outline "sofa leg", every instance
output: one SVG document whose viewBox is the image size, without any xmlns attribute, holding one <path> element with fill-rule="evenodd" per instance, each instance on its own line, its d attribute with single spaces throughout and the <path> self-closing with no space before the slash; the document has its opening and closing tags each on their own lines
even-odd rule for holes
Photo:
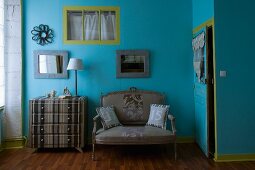
<svg viewBox="0 0 255 170">
<path fill-rule="evenodd" d="M 176 162 L 177 159 L 177 144 L 175 140 L 174 145 L 174 156 Z"/>
<path fill-rule="evenodd" d="M 95 144 L 92 144 L 92 160 L 95 161 Z"/>
</svg>

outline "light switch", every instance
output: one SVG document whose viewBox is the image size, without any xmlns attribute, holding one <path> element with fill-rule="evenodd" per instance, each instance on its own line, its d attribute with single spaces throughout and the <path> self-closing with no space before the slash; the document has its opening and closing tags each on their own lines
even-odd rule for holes
<svg viewBox="0 0 255 170">
<path fill-rule="evenodd" d="M 226 77 L 227 76 L 227 72 L 224 70 L 220 70 L 220 77 Z"/>
</svg>

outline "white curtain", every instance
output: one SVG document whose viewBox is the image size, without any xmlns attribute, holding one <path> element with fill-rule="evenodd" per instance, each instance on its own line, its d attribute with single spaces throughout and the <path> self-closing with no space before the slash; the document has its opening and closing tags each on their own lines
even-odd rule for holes
<svg viewBox="0 0 255 170">
<path fill-rule="evenodd" d="M 4 56 L 4 0 L 0 0 L 0 108 L 5 105 L 5 73 Z M 2 143 L 2 110 L 0 109 L 0 147 Z M 0 149 L 1 151 L 1 147 Z"/>
<path fill-rule="evenodd" d="M 98 12 L 85 12 L 84 17 L 84 28 L 85 40 L 99 40 L 99 17 Z"/>
<path fill-rule="evenodd" d="M 5 102 L 3 118 L 3 139 L 10 139 L 21 138 L 22 134 L 22 108 L 21 106 L 22 102 L 21 98 L 22 86 L 22 69 L 21 65 L 22 61 L 21 30 L 21 19 L 20 10 L 21 8 L 20 1 L 13 3 L 13 1 L 5 1 L 4 14 L 5 14 L 4 27 L 4 35 L 5 33 L 4 42 L 6 44 L 11 44 L 8 48 L 5 45 L 4 52 L 4 56 L 5 62 L 4 60 L 5 70 Z"/>
<path fill-rule="evenodd" d="M 101 22 L 101 40 L 115 40 L 116 38 L 116 16 L 115 12 L 110 12 L 112 11 L 106 12 L 102 12 L 101 15 L 101 21 L 99 21 L 99 12 L 95 11 L 85 11 L 84 14 L 84 36 L 85 40 L 100 40 L 99 29 L 99 22 Z M 68 27 L 68 39 L 71 40 L 83 40 L 82 33 L 82 18 L 81 13 L 69 13 L 68 16 L 69 20 Z"/>
<path fill-rule="evenodd" d="M 80 13 L 71 12 L 69 13 L 68 14 L 68 40 L 81 40 L 83 39 L 82 34 L 82 15 L 81 11 Z"/>
<path fill-rule="evenodd" d="M 101 15 L 101 40 L 115 40 L 116 38 L 116 17 L 115 13 L 111 12 L 103 12 Z"/>
<path fill-rule="evenodd" d="M 0 0 L 0 107 L 4 106 L 5 102 L 5 73 L 4 56 L 4 0 Z"/>
</svg>

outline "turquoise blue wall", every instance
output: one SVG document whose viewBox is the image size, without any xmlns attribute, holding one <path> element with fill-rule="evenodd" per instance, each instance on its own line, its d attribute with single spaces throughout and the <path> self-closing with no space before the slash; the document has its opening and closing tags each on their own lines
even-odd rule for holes
<svg viewBox="0 0 255 170">
<path fill-rule="evenodd" d="M 254 53 L 255 41 L 254 42 L 255 36 L 254 32 L 255 28 L 254 12 L 255 6 L 255 1 L 247 0 L 243 0 L 241 3 L 237 0 L 215 0 L 215 23 L 216 57 L 217 87 L 217 105 L 218 149 L 218 155 L 227 154 L 244 154 L 255 153 L 255 124 L 254 122 L 255 118 L 254 103 L 255 89 L 254 91 L 255 83 L 255 69 L 254 65 L 255 61 Z M 227 78 L 220 78 L 219 75 L 220 70 L 227 70 Z"/>
<path fill-rule="evenodd" d="M 194 28 L 205 22 L 210 19 L 213 18 L 214 14 L 214 0 L 192 0 L 193 12 L 193 28 Z"/>
<path fill-rule="evenodd" d="M 33 51 L 38 49 L 49 50 L 68 50 L 71 57 L 77 57 L 82 58 L 85 66 L 85 70 L 78 73 L 78 94 L 88 96 L 89 100 L 89 134 L 91 131 L 92 118 L 95 114 L 95 107 L 99 105 L 100 92 L 106 93 L 111 91 L 128 89 L 131 86 L 135 86 L 140 89 L 153 90 L 166 93 L 167 101 L 171 106 L 171 110 L 177 119 L 177 130 L 178 136 L 194 136 L 194 114 L 192 52 L 191 44 L 192 36 L 192 4 L 191 0 L 170 1 L 168 0 L 159 1 L 153 0 L 118 0 L 75 0 L 24 0 L 23 4 L 24 12 L 23 14 L 24 22 L 23 26 L 24 30 L 24 87 L 24 134 L 28 135 L 28 100 L 37 96 L 43 95 L 53 89 L 57 90 L 58 94 L 61 94 L 64 87 L 67 86 L 74 92 L 74 73 L 70 72 L 70 79 L 34 79 L 33 74 Z M 63 23 L 62 10 L 64 6 L 120 6 L 121 12 L 121 23 L 120 27 L 121 39 L 120 45 L 67 45 L 63 44 L 63 30 L 62 25 Z M 150 68 L 151 74 L 150 78 L 126 79 L 116 79 L 115 51 L 118 49 L 148 49 L 151 55 L 150 57 L 151 61 Z M 48 24 L 55 32 L 55 36 L 54 43 L 43 47 L 38 45 L 32 40 L 31 31 L 33 27 L 40 24 Z"/>
</svg>

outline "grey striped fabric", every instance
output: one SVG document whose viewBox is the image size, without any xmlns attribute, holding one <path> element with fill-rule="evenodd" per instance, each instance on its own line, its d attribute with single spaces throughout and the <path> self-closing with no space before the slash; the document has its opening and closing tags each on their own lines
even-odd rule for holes
<svg viewBox="0 0 255 170">
<path fill-rule="evenodd" d="M 37 124 L 45 124 L 62 123 L 69 123 L 67 124 L 78 123 L 79 121 L 79 113 L 63 113 L 65 114 L 59 113 L 60 114 L 52 113 L 33 113 L 32 118 L 34 123 Z"/>
<path fill-rule="evenodd" d="M 58 134 L 60 135 L 33 135 L 32 138 L 33 139 L 32 143 L 33 143 L 32 147 L 35 148 L 54 147 L 52 148 L 69 147 L 79 147 L 80 145 L 80 136 L 78 135 L 62 135 Z"/>
<path fill-rule="evenodd" d="M 79 98 L 66 99 L 62 99 L 54 98 L 53 99 L 49 98 L 40 98 L 38 99 L 34 99 L 33 101 L 33 105 L 32 112 L 35 113 L 71 113 L 75 113 L 80 112 L 79 102 Z"/>
<path fill-rule="evenodd" d="M 47 125 L 32 125 L 31 131 L 32 129 L 32 134 L 59 134 L 57 133 L 66 134 L 75 134 L 80 133 L 80 125 L 78 124 L 68 124 L 60 125 L 51 124 Z"/>
<path fill-rule="evenodd" d="M 72 147 L 80 147 L 84 145 L 84 140 L 82 135 L 84 135 L 84 120 L 80 120 L 83 116 L 81 115 L 84 114 L 85 101 L 86 99 L 82 97 L 73 97 L 69 99 L 47 98 L 41 98 L 30 100 L 30 117 L 31 121 L 30 126 L 30 146 L 34 148 L 49 148 Z M 80 126 L 83 125 L 83 127 Z"/>
</svg>

